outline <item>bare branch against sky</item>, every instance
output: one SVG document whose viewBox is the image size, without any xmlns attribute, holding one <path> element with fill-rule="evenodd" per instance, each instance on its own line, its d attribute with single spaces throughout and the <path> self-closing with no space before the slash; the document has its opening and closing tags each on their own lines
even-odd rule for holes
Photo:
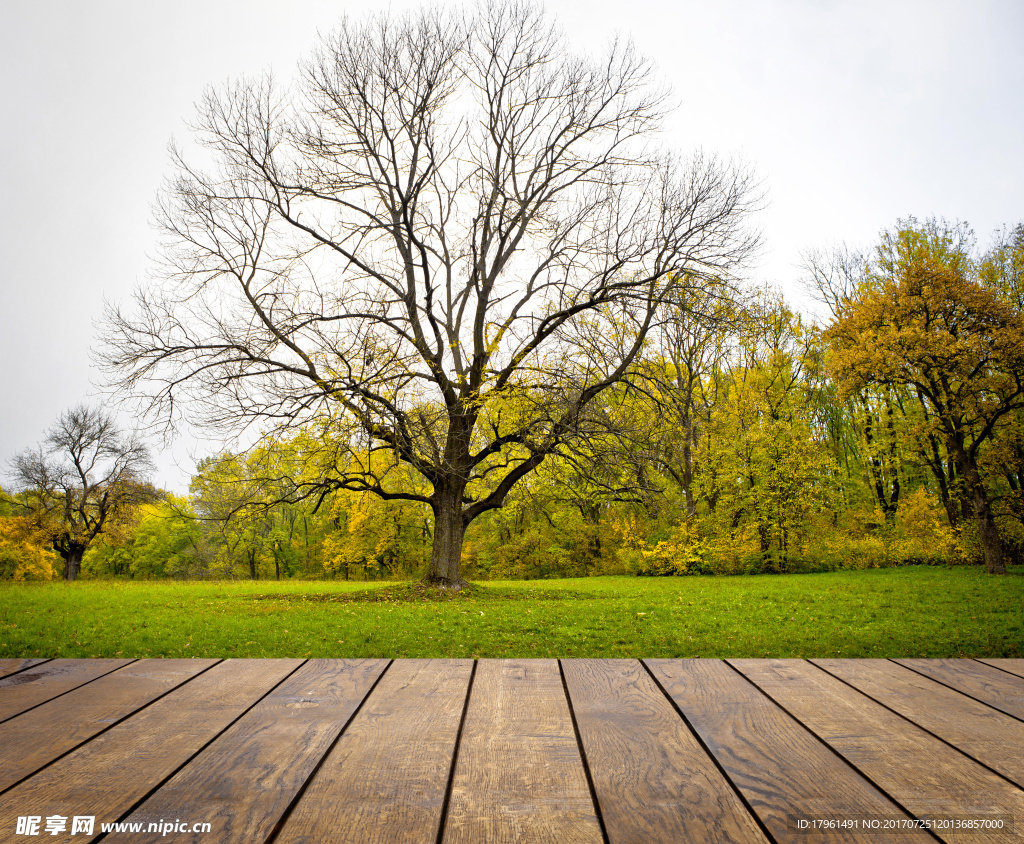
<svg viewBox="0 0 1024 844">
<path fill-rule="evenodd" d="M 143 415 L 172 426 L 180 419 L 229 439 L 257 431 L 273 444 L 294 436 L 317 444 L 292 476 L 295 496 L 318 496 L 340 489 L 429 504 L 435 517 L 429 582 L 460 586 L 464 531 L 479 515 L 502 506 L 511 489 L 547 459 L 595 435 L 590 413 L 604 393 L 625 381 L 668 304 L 733 276 L 758 245 L 747 220 L 759 205 L 758 189 L 748 170 L 699 152 L 685 156 L 656 142 L 669 97 L 628 39 L 615 40 L 602 54 L 577 54 L 549 15 L 531 0 L 490 0 L 469 13 L 433 8 L 345 20 L 322 41 L 289 90 L 264 74 L 208 90 L 197 110 L 194 132 L 215 166 L 199 169 L 181 154 L 158 204 L 162 260 L 152 282 L 140 287 L 130 308 L 109 308 L 96 358 L 125 398 L 142 398 Z M 419 477 L 395 484 L 404 469 Z"/>
<path fill-rule="evenodd" d="M 1012 0 L 981 2 L 758 2 L 552 1 L 547 4 L 577 47 L 598 49 L 617 33 L 631 37 L 640 53 L 653 58 L 681 106 L 667 125 L 672 147 L 742 157 L 764 181 L 771 202 L 757 221 L 766 239 L 762 264 L 751 273 L 757 282 L 775 282 L 796 295 L 800 252 L 843 242 L 860 247 L 899 217 L 936 215 L 969 221 L 983 240 L 993 228 L 1023 219 L 1024 171 L 1019 160 L 1024 143 L 1024 52 L 1024 6 Z M 0 340 L 3 357 L 0 462 L 38 441 L 54 416 L 92 392 L 88 352 L 104 297 L 118 302 L 148 275 L 157 237 L 151 225 L 155 196 L 169 168 L 168 141 L 188 139 L 186 125 L 206 86 L 272 68 L 280 79 L 291 79 L 297 62 L 337 23 L 342 10 L 335 1 L 182 3 L 64 2 L 0 4 L 0 72 L 5 132 L 0 135 L 0 181 L 5 199 L 0 215 Z M 161 459 L 160 483 L 182 490 L 192 469 L 186 444 Z M 343 10 L 357 18 L 379 4 L 353 0 Z M 394 12 L 420 5 L 393 0 Z"/>
</svg>

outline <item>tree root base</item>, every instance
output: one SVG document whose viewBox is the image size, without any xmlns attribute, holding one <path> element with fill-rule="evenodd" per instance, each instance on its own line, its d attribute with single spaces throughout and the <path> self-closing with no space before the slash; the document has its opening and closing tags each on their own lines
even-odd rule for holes
<svg viewBox="0 0 1024 844">
<path fill-rule="evenodd" d="M 461 579 L 455 580 L 439 577 L 432 577 L 428 576 L 414 584 L 417 590 L 426 590 L 442 592 L 447 591 L 457 592 L 472 587 L 470 583 Z"/>
</svg>

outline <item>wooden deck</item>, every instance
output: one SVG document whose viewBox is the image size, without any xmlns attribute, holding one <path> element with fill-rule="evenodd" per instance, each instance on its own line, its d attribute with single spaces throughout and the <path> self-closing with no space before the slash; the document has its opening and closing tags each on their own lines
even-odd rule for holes
<svg viewBox="0 0 1024 844">
<path fill-rule="evenodd" d="M 298 660 L 55 660 L 0 660 L 0 841 L 261 842 L 459 842 L 781 842 L 1024 841 L 1024 660 Z M 139 824 L 142 832 L 102 832 L 103 823 Z M 933 822 L 937 829 L 908 829 L 915 819 Z M 965 828 L 980 823 L 1003 825 L 1001 831 Z"/>
</svg>

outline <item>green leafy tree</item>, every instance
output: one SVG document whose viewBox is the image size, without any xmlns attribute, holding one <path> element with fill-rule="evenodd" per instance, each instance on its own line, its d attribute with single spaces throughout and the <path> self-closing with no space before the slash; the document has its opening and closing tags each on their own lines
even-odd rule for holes
<svg viewBox="0 0 1024 844">
<path fill-rule="evenodd" d="M 362 494 L 342 491 L 334 494 L 330 510 L 334 529 L 324 537 L 323 564 L 325 572 L 334 576 L 341 574 L 347 580 L 353 578 L 364 579 L 411 574 L 422 570 L 429 555 L 429 532 L 421 509 L 407 502 L 390 502 Z"/>
<path fill-rule="evenodd" d="M 225 453 L 200 461 L 190 487 L 190 502 L 196 514 L 212 531 L 209 538 L 218 547 L 217 566 L 232 577 L 238 566 L 253 580 L 260 579 L 274 561 L 272 535 L 277 515 L 270 509 L 258 463 L 243 456 Z"/>
<path fill-rule="evenodd" d="M 1002 419 L 995 427 L 992 447 L 984 457 L 990 477 L 1002 477 L 1006 483 L 1003 499 L 1004 510 L 1024 526 L 1024 411 L 1017 410 Z M 981 283 L 1004 299 L 1018 313 L 1024 312 L 1024 222 L 1011 230 L 1000 232 L 991 248 L 981 259 L 979 273 Z"/>
<path fill-rule="evenodd" d="M 729 363 L 712 415 L 701 475 L 707 499 L 712 505 L 709 519 L 721 544 L 741 542 L 752 531 L 763 570 L 786 571 L 791 554 L 815 515 L 829 508 L 838 490 L 837 467 L 815 412 L 820 387 L 814 376 L 818 363 L 816 337 L 781 299 L 766 293 L 749 308 L 737 356 Z"/>
<path fill-rule="evenodd" d="M 673 479 L 685 497 L 687 519 L 692 520 L 697 512 L 696 490 L 698 469 L 695 462 L 703 439 L 710 435 L 710 417 L 716 402 L 717 377 L 725 364 L 730 348 L 730 342 L 737 332 L 737 320 L 741 308 L 731 290 L 725 284 L 718 284 L 699 296 L 691 295 L 671 309 L 666 329 L 660 334 L 659 357 L 645 366 L 644 373 L 651 379 L 646 395 L 652 400 L 645 415 L 657 428 L 656 441 L 660 444 L 660 468 Z"/>
<path fill-rule="evenodd" d="M 204 540 L 202 528 L 189 503 L 183 496 L 168 495 L 163 501 L 146 507 L 130 546 L 132 576 L 188 578 L 203 577 L 208 574 L 211 554 Z"/>
<path fill-rule="evenodd" d="M 103 535 L 87 552 L 83 561 L 83 570 L 94 576 L 110 575 L 144 579 L 169 577 L 182 579 L 203 578 L 209 574 L 213 553 L 202 526 L 186 498 L 168 493 L 159 500 L 139 506 L 130 518 L 123 520 L 121 528 Z"/>
<path fill-rule="evenodd" d="M 835 417 L 835 437 L 849 470 L 862 473 L 886 522 L 892 524 L 907 486 L 928 483 L 921 470 L 932 476 L 950 525 L 957 528 L 963 520 L 973 518 L 970 500 L 955 460 L 946 448 L 945 439 L 932 422 L 932 411 L 910 385 L 866 384 L 860 389 L 845 395 L 846 410 Z M 834 322 L 842 317 L 852 302 L 887 283 L 896 285 L 900 273 L 913 261 L 937 257 L 950 266 L 965 269 L 973 266 L 974 234 L 967 224 L 930 218 L 922 222 L 912 217 L 899 221 L 894 229 L 883 231 L 873 251 L 852 250 L 844 246 L 829 253 L 813 252 L 806 257 L 804 266 L 810 291 L 826 308 Z"/>
</svg>

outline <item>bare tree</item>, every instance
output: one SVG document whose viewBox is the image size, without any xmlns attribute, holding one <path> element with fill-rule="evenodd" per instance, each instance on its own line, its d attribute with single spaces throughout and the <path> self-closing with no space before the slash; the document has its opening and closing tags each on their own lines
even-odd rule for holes
<svg viewBox="0 0 1024 844">
<path fill-rule="evenodd" d="M 125 508 L 154 498 L 157 492 L 144 479 L 153 468 L 148 449 L 135 434 L 126 436 L 117 428 L 112 416 L 100 410 L 77 406 L 61 415 L 38 449 L 21 452 L 12 462 L 11 473 L 20 489 L 19 502 L 31 511 L 34 519 L 49 534 L 54 550 L 65 560 L 64 580 L 77 580 L 84 552 L 117 513 Z"/>
<path fill-rule="evenodd" d="M 809 295 L 827 308 L 829 318 L 837 319 L 851 300 L 855 299 L 868 283 L 869 256 L 865 253 L 851 248 L 844 244 L 829 251 L 817 249 L 808 251 L 802 255 L 803 285 Z"/>
<path fill-rule="evenodd" d="M 670 303 L 671 317 L 665 329 L 660 332 L 657 367 L 644 372 L 651 382 L 648 394 L 653 400 L 650 406 L 654 416 L 658 418 L 659 464 L 684 493 L 688 521 L 696 516 L 696 454 L 701 441 L 709 436 L 711 412 L 717 402 L 718 376 L 725 368 L 746 307 L 735 290 L 719 282 L 709 281 L 703 290 L 689 291 L 685 297 Z"/>
<path fill-rule="evenodd" d="M 236 83 L 204 97 L 195 130 L 218 164 L 205 173 L 175 153 L 177 171 L 159 205 L 166 263 L 160 283 L 139 291 L 134 314 L 111 307 L 101 361 L 121 391 L 147 397 L 149 411 L 172 425 L 179 417 L 232 436 L 249 426 L 270 439 L 299 430 L 328 450 L 295 481 L 301 496 L 344 488 L 429 504 L 436 521 L 428 582 L 459 586 L 461 546 L 468 523 L 501 504 L 516 483 L 583 430 L 587 404 L 626 375 L 649 334 L 658 330 L 659 305 L 688 285 L 731 272 L 757 240 L 740 227 L 757 199 L 748 173 L 699 154 L 688 161 L 650 147 L 668 99 L 652 85 L 650 67 L 630 46 L 616 41 L 599 61 L 570 55 L 553 22 L 535 6 L 512 0 L 482 4 L 473 15 L 430 9 L 402 18 L 345 19 L 305 65 L 292 93 L 280 92 L 270 78 Z M 414 467 L 430 489 L 412 490 L 396 483 L 398 463 Z"/>
</svg>

